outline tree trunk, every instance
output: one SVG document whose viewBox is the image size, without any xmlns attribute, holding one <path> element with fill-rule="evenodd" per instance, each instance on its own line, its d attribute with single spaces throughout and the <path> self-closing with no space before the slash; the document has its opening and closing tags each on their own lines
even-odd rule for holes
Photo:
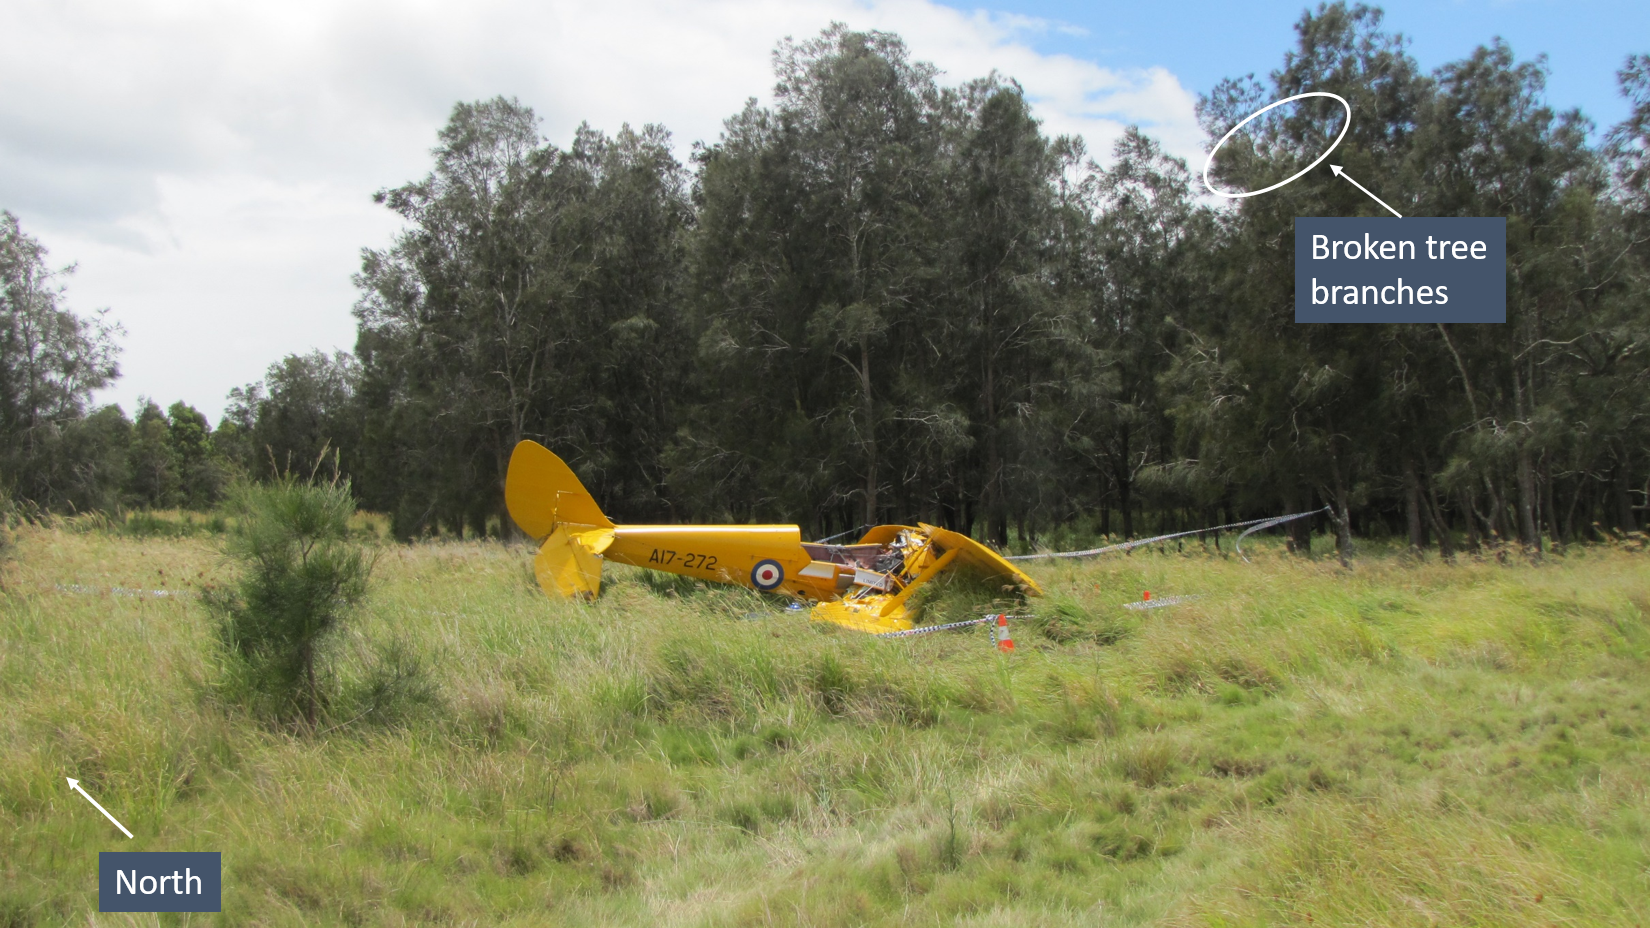
<svg viewBox="0 0 1650 928">
<path fill-rule="evenodd" d="M 1288 525 L 1289 550 L 1301 557 L 1311 557 L 1312 518 L 1293 520 Z M 1306 492 L 1289 498 L 1288 510 L 1293 513 L 1303 512 L 1310 504 L 1310 493 Z"/>
<path fill-rule="evenodd" d="M 1612 483 L 1612 500 L 1615 509 L 1614 526 L 1620 532 L 1634 532 L 1638 530 L 1637 520 L 1634 514 L 1631 500 L 1628 475 L 1629 468 L 1624 455 L 1621 461 L 1615 468 Z"/>
<path fill-rule="evenodd" d="M 1419 476 L 1413 458 L 1406 457 L 1404 462 L 1405 504 L 1410 549 L 1413 554 L 1419 556 L 1426 544 L 1425 529 L 1423 522 L 1423 503 Z"/>
<path fill-rule="evenodd" d="M 995 369 L 992 353 L 988 351 L 985 357 L 984 384 L 984 401 L 987 456 L 986 508 L 988 540 L 999 547 L 1006 547 L 1008 540 L 1008 521 L 1002 485 L 1002 464 L 995 397 Z"/>
<path fill-rule="evenodd" d="M 1438 540 L 1440 558 L 1446 561 L 1453 560 L 1453 543 L 1447 523 L 1443 520 L 1443 514 L 1435 492 L 1429 491 L 1424 507 L 1425 512 L 1432 525 Z"/>
<path fill-rule="evenodd" d="M 1551 460 L 1544 454 L 1539 479 L 1541 496 L 1542 520 L 1546 524 L 1548 536 L 1553 539 L 1555 546 L 1562 545 L 1566 540 L 1559 523 Z"/>
<path fill-rule="evenodd" d="M 1527 554 L 1538 560 L 1542 552 L 1542 542 L 1535 520 L 1536 489 L 1534 466 L 1527 443 L 1520 443 L 1517 459 L 1518 507 L 1521 541 Z"/>
<path fill-rule="evenodd" d="M 1567 542 L 1577 537 L 1574 521 L 1575 514 L 1582 498 L 1586 482 L 1585 477 L 1578 477 L 1575 481 L 1575 486 L 1571 501 L 1564 518 L 1562 533 Z"/>
<path fill-rule="evenodd" d="M 864 509 L 864 522 L 871 525 L 878 524 L 878 489 L 879 485 L 878 454 L 875 431 L 874 407 L 869 352 L 869 336 L 860 336 L 860 362 L 859 369 L 864 410 L 864 436 L 863 443 L 866 461 L 866 475 Z"/>
<path fill-rule="evenodd" d="M 1492 475 L 1486 471 L 1483 478 L 1490 504 L 1489 516 L 1484 520 L 1487 531 L 1494 536 L 1493 542 L 1498 545 L 1505 541 L 1508 534 L 1504 521 L 1506 504 L 1498 483 L 1494 480 Z"/>
<path fill-rule="evenodd" d="M 1132 499 L 1132 483 L 1129 472 L 1129 432 L 1124 428 L 1119 434 L 1119 454 L 1114 460 L 1114 476 L 1117 483 L 1119 496 L 1119 507 L 1121 511 L 1123 524 L 1123 536 L 1126 541 L 1134 538 L 1134 523 Z"/>
<path fill-rule="evenodd" d="M 1463 506 L 1462 510 L 1466 524 L 1468 550 L 1475 554 L 1481 551 L 1482 541 L 1478 518 L 1470 489 L 1462 489 L 1459 493 Z"/>
<path fill-rule="evenodd" d="M 1536 497 L 1535 474 L 1531 451 L 1527 407 L 1533 405 L 1534 397 L 1530 395 L 1528 405 L 1523 380 L 1515 369 L 1514 374 L 1515 411 L 1524 433 L 1517 444 L 1516 475 L 1518 494 L 1518 513 L 1520 541 L 1527 555 L 1538 559 L 1541 553 L 1542 545 L 1535 519 Z"/>
<path fill-rule="evenodd" d="M 1330 456 L 1331 472 L 1334 483 L 1333 489 L 1334 493 L 1335 519 L 1337 534 L 1337 555 L 1342 566 L 1350 568 L 1353 550 L 1352 545 L 1350 522 L 1349 494 L 1340 464 L 1339 456 L 1332 452 Z"/>
</svg>

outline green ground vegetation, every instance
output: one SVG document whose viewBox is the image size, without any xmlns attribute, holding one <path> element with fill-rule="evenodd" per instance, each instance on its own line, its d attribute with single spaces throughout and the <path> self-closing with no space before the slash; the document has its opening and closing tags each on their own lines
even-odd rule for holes
<svg viewBox="0 0 1650 928">
<path fill-rule="evenodd" d="M 156 595 L 230 580 L 217 537 L 17 528 L 0 610 L 0 926 L 161 924 L 157 916 L 98 916 L 94 874 L 99 850 L 217 850 L 225 855 L 225 912 L 172 923 L 256 925 L 1301 925 L 1638 925 L 1650 920 L 1650 556 L 1629 544 L 1574 547 L 1539 564 L 1465 560 L 1453 565 L 1370 552 L 1350 570 L 1261 547 L 1250 564 L 1203 548 L 1033 566 L 1049 591 L 1016 626 L 1017 651 L 1000 656 L 981 629 L 885 641 L 814 623 L 770 600 L 612 568 L 601 600 L 587 606 L 547 600 L 531 583 L 528 548 L 468 540 L 380 548 L 370 597 L 349 628 L 328 717 L 315 731 L 260 720 L 227 696 L 214 628 L 198 597 Z M 137 835 L 127 841 L 65 784 L 73 775 Z M 934 616 L 962 616 L 978 605 L 963 585 L 936 596 Z M 1145 591 L 1202 597 L 1168 609 L 1123 610 Z"/>
</svg>

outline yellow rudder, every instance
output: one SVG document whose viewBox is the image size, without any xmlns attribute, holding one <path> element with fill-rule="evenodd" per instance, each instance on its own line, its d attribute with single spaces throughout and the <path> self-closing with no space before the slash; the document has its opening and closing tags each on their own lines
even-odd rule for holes
<svg viewBox="0 0 1650 928">
<path fill-rule="evenodd" d="M 513 451 L 507 472 L 505 492 L 507 508 L 512 518 L 525 534 L 536 539 L 546 538 L 561 524 L 609 529 L 615 526 L 601 511 L 596 502 L 565 462 L 548 449 L 534 441 L 526 440 L 518 443 Z"/>
</svg>

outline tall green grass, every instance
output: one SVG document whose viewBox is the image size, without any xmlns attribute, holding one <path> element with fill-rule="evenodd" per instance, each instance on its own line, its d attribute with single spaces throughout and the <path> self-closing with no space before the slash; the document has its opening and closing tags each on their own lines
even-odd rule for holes
<svg viewBox="0 0 1650 928">
<path fill-rule="evenodd" d="M 95 913 L 98 850 L 217 850 L 225 853 L 225 915 L 189 924 L 343 925 L 474 924 L 860 925 L 1640 924 L 1650 919 L 1650 625 L 1650 561 L 1637 551 L 1579 548 L 1536 567 L 1364 557 L 1352 571 L 1260 548 L 1251 565 L 1195 550 L 1033 566 L 1050 595 L 1022 607 L 1012 656 L 994 651 L 984 629 L 883 641 L 820 624 L 746 591 L 662 582 L 647 572 L 611 567 L 603 596 L 591 606 L 547 600 L 532 583 L 528 549 L 468 541 L 382 548 L 374 592 L 336 670 L 343 698 L 317 736 L 275 730 L 218 696 L 224 678 L 207 618 L 196 600 L 109 594 L 109 589 L 193 589 L 228 576 L 210 537 L 132 537 L 25 527 L 18 530 L 0 614 L 0 925 L 157 924 Z M 1008 607 L 961 581 L 929 597 L 931 620 Z M 129 842 L 65 786 L 73 775 L 138 836 Z M 1145 591 L 1202 598 L 1164 610 L 1123 610 Z"/>
</svg>

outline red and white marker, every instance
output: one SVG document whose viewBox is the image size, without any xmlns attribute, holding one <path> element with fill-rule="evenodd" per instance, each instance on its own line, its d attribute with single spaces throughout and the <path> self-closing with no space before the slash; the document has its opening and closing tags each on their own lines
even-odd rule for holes
<svg viewBox="0 0 1650 928">
<path fill-rule="evenodd" d="M 1005 652 L 1014 651 L 1014 644 L 1008 626 L 1008 618 L 1006 614 L 998 614 L 994 629 L 998 650 Z"/>
</svg>

